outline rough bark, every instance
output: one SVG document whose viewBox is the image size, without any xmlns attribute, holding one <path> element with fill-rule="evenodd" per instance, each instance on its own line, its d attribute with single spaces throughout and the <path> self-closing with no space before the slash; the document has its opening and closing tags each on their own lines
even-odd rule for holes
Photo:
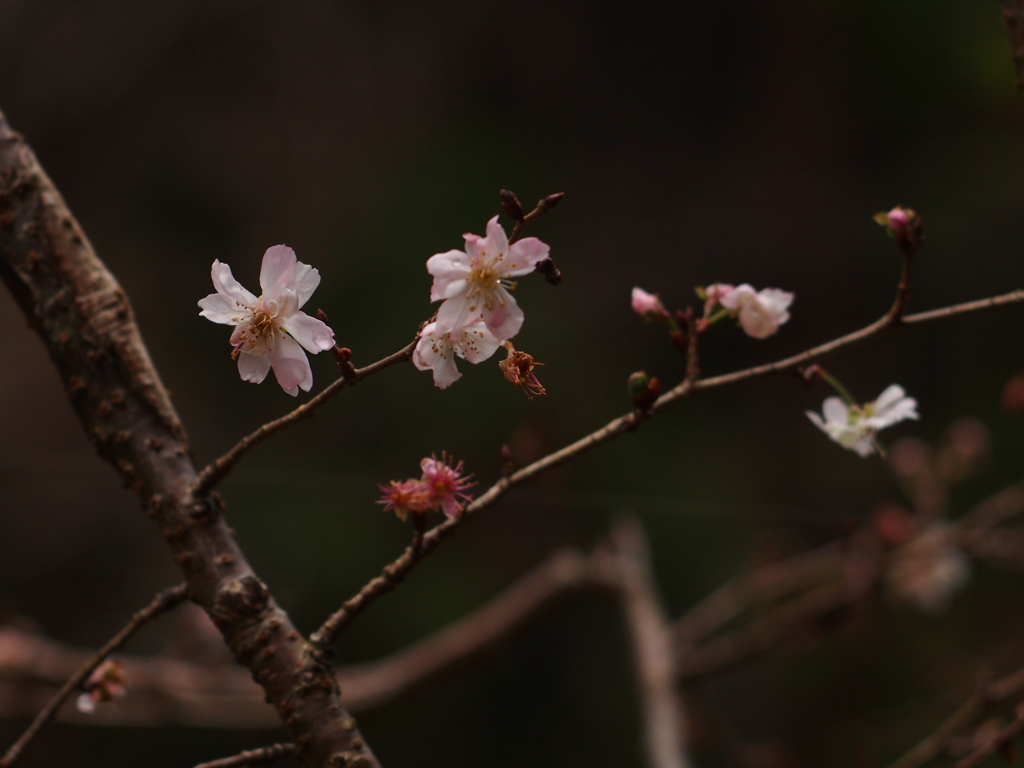
<svg viewBox="0 0 1024 768">
<path fill-rule="evenodd" d="M 195 495 L 189 490 L 197 478 L 183 427 L 142 341 L 127 296 L 100 259 L 23 138 L 12 130 L 0 112 L 0 275 L 51 353 L 70 402 L 96 449 L 139 497 L 148 516 L 158 525 L 189 585 L 191 598 L 211 616 L 237 659 L 248 668 L 278 712 L 307 766 L 374 766 L 378 764 L 341 704 L 339 686 L 327 661 L 301 636 L 246 560 L 223 518 L 216 495 Z"/>
</svg>

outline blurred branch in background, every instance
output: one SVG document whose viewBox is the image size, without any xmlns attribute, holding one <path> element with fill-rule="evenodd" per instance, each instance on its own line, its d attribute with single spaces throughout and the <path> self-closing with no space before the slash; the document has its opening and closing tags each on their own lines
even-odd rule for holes
<svg viewBox="0 0 1024 768">
<path fill-rule="evenodd" d="M 1008 33 L 1011 51 L 1017 72 L 1018 88 L 1024 93 L 1024 0 L 1000 0 L 1003 7 L 1003 19 Z"/>
</svg>

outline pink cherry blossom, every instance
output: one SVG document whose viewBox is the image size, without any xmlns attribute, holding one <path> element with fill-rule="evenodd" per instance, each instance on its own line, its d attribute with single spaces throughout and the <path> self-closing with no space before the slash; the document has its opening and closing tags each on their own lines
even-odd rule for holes
<svg viewBox="0 0 1024 768">
<path fill-rule="evenodd" d="M 470 480 L 473 475 L 463 475 L 463 461 L 452 466 L 449 457 L 443 453 L 441 459 L 434 457 L 422 459 L 421 466 L 423 473 L 421 482 L 428 491 L 430 508 L 436 510 L 441 509 L 449 519 L 457 518 L 463 510 L 462 501 L 471 501 L 472 497 L 464 492 L 476 484 Z"/>
<path fill-rule="evenodd" d="M 461 377 L 456 365 L 455 358 L 460 357 L 475 365 L 491 357 L 501 344 L 482 320 L 477 319 L 469 324 L 456 330 L 441 331 L 437 321 L 424 326 L 413 354 L 414 365 L 420 370 L 432 370 L 435 385 L 439 388 L 445 389 Z"/>
<path fill-rule="evenodd" d="M 631 303 L 633 311 L 647 320 L 664 320 L 669 318 L 669 314 L 657 295 L 649 293 L 638 287 L 634 287 L 632 291 Z"/>
<path fill-rule="evenodd" d="M 199 301 L 200 315 L 216 323 L 235 326 L 229 342 L 234 346 L 232 357 L 237 358 L 240 378 L 253 383 L 261 383 L 271 368 L 284 391 L 295 397 L 300 389 L 308 392 L 312 385 L 312 371 L 302 348 L 313 354 L 333 348 L 335 344 L 333 331 L 324 323 L 300 311 L 321 281 L 318 270 L 298 261 L 293 250 L 283 244 L 268 248 L 263 258 L 260 279 L 262 296 L 256 297 L 240 285 L 233 277 L 229 266 L 215 259 L 211 272 L 216 292 Z"/>
<path fill-rule="evenodd" d="M 534 237 L 523 238 L 510 246 L 496 215 L 488 222 L 485 237 L 465 233 L 465 252 L 454 250 L 433 255 L 427 262 L 428 272 L 435 278 L 431 290 L 431 301 L 443 301 L 437 315 L 437 326 L 442 333 L 462 327 L 481 317 L 494 336 L 501 340 L 513 338 L 522 326 L 524 315 L 509 292 L 516 285 L 511 278 L 531 273 L 539 263 L 549 258 L 549 246 Z"/>
<path fill-rule="evenodd" d="M 887 213 L 888 225 L 893 232 L 898 233 L 905 231 L 909 222 L 909 216 L 907 211 L 899 206 L 897 206 Z"/>
<path fill-rule="evenodd" d="M 738 314 L 740 325 L 749 336 L 760 339 L 766 338 L 777 332 L 779 326 L 787 322 L 790 316 L 787 310 L 794 298 L 794 294 L 773 288 L 764 289 L 758 292 L 748 284 L 743 284 L 729 290 L 718 299 L 721 306 Z"/>
</svg>

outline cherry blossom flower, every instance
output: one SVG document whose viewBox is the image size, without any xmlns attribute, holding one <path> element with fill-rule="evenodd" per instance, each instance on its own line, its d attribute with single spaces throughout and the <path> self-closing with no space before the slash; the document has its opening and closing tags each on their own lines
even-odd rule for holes
<svg viewBox="0 0 1024 768">
<path fill-rule="evenodd" d="M 86 682 L 82 685 L 84 691 L 76 701 L 76 706 L 79 711 L 85 713 L 94 713 L 97 704 L 114 701 L 125 696 L 127 691 L 121 662 L 107 660 L 95 669 Z"/>
<path fill-rule="evenodd" d="M 653 321 L 664 321 L 669 320 L 670 316 L 657 294 L 651 294 L 638 287 L 634 287 L 632 291 L 631 304 L 634 311 L 646 320 Z"/>
<path fill-rule="evenodd" d="M 241 379 L 260 384 L 272 367 L 277 381 L 288 394 L 295 396 L 299 389 L 309 391 L 312 385 L 312 372 L 303 348 L 313 354 L 333 348 L 335 344 L 333 331 L 324 323 L 300 311 L 321 281 L 318 270 L 298 261 L 293 250 L 283 244 L 268 249 L 263 258 L 260 276 L 261 296 L 255 297 L 235 280 L 228 265 L 215 260 L 211 272 L 216 292 L 199 301 L 200 315 L 216 323 L 235 326 L 229 342 L 234 346 L 232 357 L 237 359 Z"/>
<path fill-rule="evenodd" d="M 794 294 L 779 289 L 769 288 L 757 292 L 748 284 L 743 284 L 717 295 L 721 306 L 738 314 L 740 324 L 745 332 L 753 338 L 764 339 L 776 333 L 780 325 L 788 321 L 790 316 L 787 310 L 794 298 Z M 710 297 L 713 289 L 720 291 L 728 287 L 716 284 L 707 289 Z"/>
<path fill-rule="evenodd" d="M 461 514 L 463 507 L 461 501 L 471 501 L 472 497 L 464 492 L 476 484 L 470 480 L 472 475 L 463 475 L 463 461 L 452 466 L 447 455 L 442 452 L 442 458 L 438 459 L 434 456 L 421 460 L 421 467 L 423 474 L 421 482 L 427 489 L 429 507 L 434 510 L 442 510 L 449 519 L 457 518 Z"/>
<path fill-rule="evenodd" d="M 455 356 L 460 357 L 475 365 L 490 358 L 495 352 L 501 343 L 482 320 L 477 320 L 457 330 L 441 332 L 438 321 L 431 323 L 423 328 L 412 358 L 415 366 L 420 370 L 429 370 L 433 372 L 434 383 L 438 388 L 445 389 L 461 377 L 456 365 Z"/>
<path fill-rule="evenodd" d="M 495 337 L 506 340 L 514 337 L 521 327 L 524 315 L 509 292 L 515 285 L 511 278 L 531 273 L 539 263 L 549 258 L 549 246 L 534 237 L 523 238 L 510 246 L 496 215 L 487 224 L 485 237 L 465 233 L 465 252 L 454 250 L 433 255 L 427 262 L 428 272 L 435 278 L 431 290 L 431 301 L 443 301 L 437 315 L 437 327 L 443 332 L 463 327 L 480 316 Z"/>
<path fill-rule="evenodd" d="M 387 485 L 379 485 L 383 497 L 377 503 L 382 504 L 385 511 L 394 511 L 401 520 L 405 521 L 409 513 L 418 514 L 425 514 L 429 507 L 430 494 L 426 485 L 421 481 L 409 479 L 403 482 L 392 481 Z"/>
<path fill-rule="evenodd" d="M 863 406 L 849 405 L 839 397 L 828 397 L 823 404 L 823 416 L 811 411 L 805 412 L 809 419 L 833 440 L 843 447 L 854 451 L 863 458 L 877 452 L 876 438 L 877 431 L 907 419 L 917 420 L 920 416 L 916 411 L 917 402 L 914 398 L 906 397 L 903 388 L 895 384 L 885 389 L 876 401 Z"/>
</svg>

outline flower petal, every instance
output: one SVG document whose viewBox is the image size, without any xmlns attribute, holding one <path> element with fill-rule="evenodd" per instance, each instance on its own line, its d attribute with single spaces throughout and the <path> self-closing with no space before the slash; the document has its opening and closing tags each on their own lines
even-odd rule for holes
<svg viewBox="0 0 1024 768">
<path fill-rule="evenodd" d="M 501 341 L 489 331 L 485 323 L 479 322 L 468 326 L 463 329 L 455 349 L 458 355 L 472 364 L 478 364 L 492 357 L 501 345 Z"/>
<path fill-rule="evenodd" d="M 230 267 L 216 259 L 211 268 L 211 275 L 214 286 L 218 293 L 222 294 L 243 306 L 250 307 L 257 303 L 257 298 L 238 283 L 233 276 Z"/>
<path fill-rule="evenodd" d="M 443 302 L 438 311 L 436 322 L 437 332 L 444 333 L 462 328 L 469 322 L 474 322 L 479 317 L 470 317 L 470 304 L 465 296 L 457 296 Z"/>
<path fill-rule="evenodd" d="M 719 304 L 723 307 L 732 311 L 738 310 L 742 304 L 746 304 L 756 297 L 756 293 L 751 285 L 747 284 L 742 284 L 733 288 L 719 298 Z"/>
<path fill-rule="evenodd" d="M 197 303 L 203 309 L 199 314 L 215 323 L 233 325 L 237 325 L 252 314 L 248 307 L 240 307 L 237 303 L 221 293 L 216 293 L 209 295 Z"/>
<path fill-rule="evenodd" d="M 886 388 L 875 401 L 875 414 L 879 413 L 885 410 L 901 399 L 905 397 L 905 391 L 899 384 L 893 384 Z"/>
<path fill-rule="evenodd" d="M 846 427 L 849 421 L 849 408 L 840 397 L 833 396 L 828 398 L 824 401 L 822 410 L 826 423 Z"/>
<path fill-rule="evenodd" d="M 483 313 L 483 319 L 495 337 L 501 340 L 507 340 L 513 338 L 521 329 L 524 319 L 524 313 L 510 293 L 503 287 L 499 286 L 495 293 L 498 301 L 490 311 L 485 309 Z"/>
<path fill-rule="evenodd" d="M 528 237 L 517 241 L 510 246 L 508 255 L 505 260 L 505 269 L 504 274 L 512 276 L 519 276 L 527 274 L 533 271 L 539 263 L 550 258 L 550 247 L 535 237 Z"/>
<path fill-rule="evenodd" d="M 268 301 L 276 299 L 279 289 L 284 286 L 293 287 L 297 260 L 294 250 L 282 244 L 271 247 L 265 252 L 262 263 L 260 277 L 260 283 L 264 301 Z"/>
<path fill-rule="evenodd" d="M 498 220 L 500 216 L 496 215 L 487 222 L 485 239 L 486 245 L 482 242 L 478 244 L 483 246 L 486 253 L 485 257 L 492 261 L 501 260 L 509 253 L 509 246 L 507 237 L 505 232 Z"/>
<path fill-rule="evenodd" d="M 257 355 L 241 352 L 238 356 L 238 368 L 241 378 L 245 381 L 257 384 L 261 383 L 265 378 L 270 369 L 271 365 L 270 359 L 268 354 L 261 354 Z"/>
<path fill-rule="evenodd" d="M 294 315 L 279 320 L 279 326 L 288 333 L 305 349 L 313 354 L 317 354 L 321 351 L 329 350 L 335 346 L 334 332 L 325 323 L 298 310 Z"/>
<path fill-rule="evenodd" d="M 299 344 L 290 337 L 283 334 L 275 334 L 274 343 L 269 352 L 269 358 L 278 382 L 288 394 L 296 395 L 295 387 L 300 387 L 305 391 L 309 391 L 313 382 L 312 373 L 308 359 Z"/>
<path fill-rule="evenodd" d="M 321 282 L 321 277 L 318 270 L 306 264 L 297 261 L 294 268 L 294 274 L 293 287 L 298 297 L 298 307 L 302 307 L 309 299 Z"/>
<path fill-rule="evenodd" d="M 431 288 L 431 302 L 449 298 L 448 289 L 453 282 L 463 280 L 469 276 L 471 272 L 469 255 L 462 251 L 452 250 L 447 252 L 433 255 L 427 261 L 427 270 L 434 278 L 434 282 Z"/>
</svg>

